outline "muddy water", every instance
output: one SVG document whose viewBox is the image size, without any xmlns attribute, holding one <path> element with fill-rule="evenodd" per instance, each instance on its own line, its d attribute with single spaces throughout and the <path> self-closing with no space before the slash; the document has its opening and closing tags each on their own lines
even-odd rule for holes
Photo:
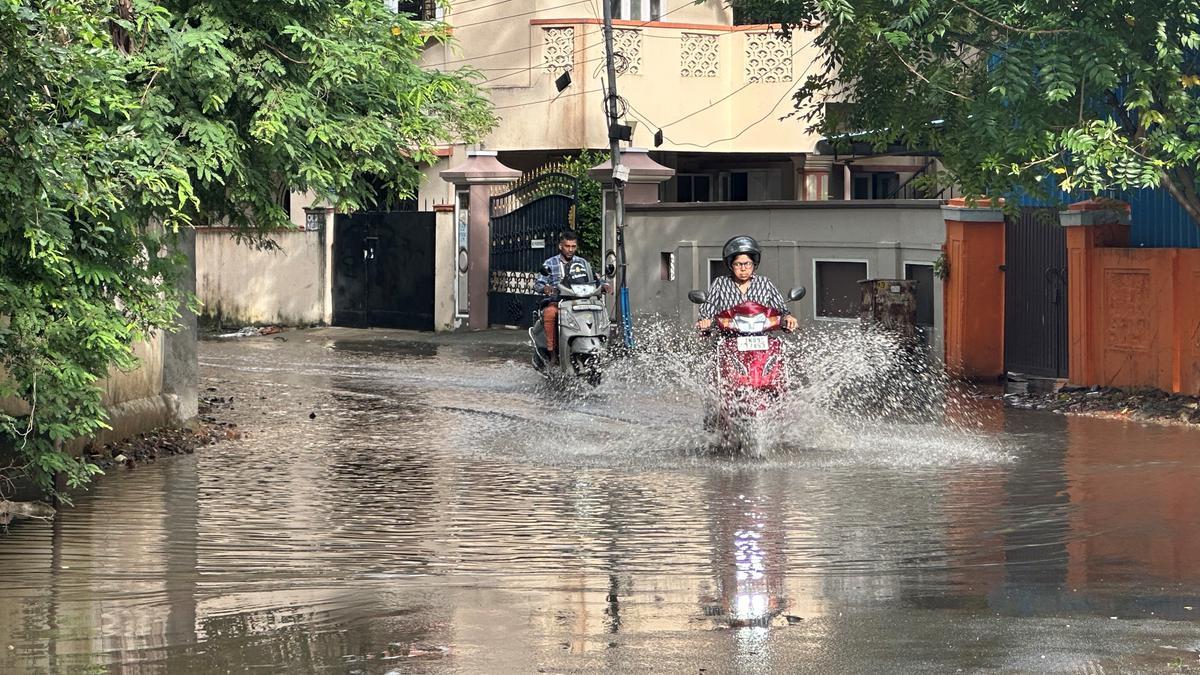
<svg viewBox="0 0 1200 675">
<path fill-rule="evenodd" d="M 279 340 L 202 345 L 204 383 L 235 399 L 232 415 L 247 438 L 107 477 L 52 524 L 22 522 L 0 541 L 0 673 L 253 673 L 810 672 L 1160 672 L 1200 667 L 1200 496 L 1200 432 L 1182 429 L 1000 410 L 975 410 L 966 424 L 869 424 L 798 414 L 779 427 L 769 458 L 757 462 L 707 453 L 696 397 L 655 373 L 627 373 L 585 396 L 553 395 L 540 388 L 513 346 L 413 343 L 382 335 L 327 331 Z"/>
</svg>

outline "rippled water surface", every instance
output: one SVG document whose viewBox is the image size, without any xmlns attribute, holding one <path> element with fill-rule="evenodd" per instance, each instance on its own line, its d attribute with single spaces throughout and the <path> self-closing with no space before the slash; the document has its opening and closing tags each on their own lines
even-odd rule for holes
<svg viewBox="0 0 1200 675">
<path fill-rule="evenodd" d="M 1193 430 L 1011 411 L 945 394 L 939 420 L 882 421 L 833 411 L 826 372 L 767 430 L 768 458 L 758 460 L 714 454 L 702 432 L 701 404 L 686 375 L 644 362 L 623 365 L 596 392 L 551 392 L 527 368 L 521 347 L 460 338 L 438 345 L 385 333 L 329 330 L 290 335 L 290 340 L 202 343 L 203 384 L 235 399 L 231 412 L 246 438 L 105 477 L 53 523 L 21 522 L 0 538 L 0 673 L 235 673 L 820 672 L 1168 672 L 1200 668 L 1200 496 L 1200 433 Z"/>
</svg>

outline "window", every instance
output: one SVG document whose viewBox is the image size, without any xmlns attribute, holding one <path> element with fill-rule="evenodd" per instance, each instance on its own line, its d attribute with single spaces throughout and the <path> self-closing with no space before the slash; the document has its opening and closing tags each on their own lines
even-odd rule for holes
<svg viewBox="0 0 1200 675">
<path fill-rule="evenodd" d="M 677 191 L 676 202 L 711 202 L 711 177 L 703 174 L 679 174 L 676 179 Z"/>
<path fill-rule="evenodd" d="M 615 19 L 642 21 L 656 21 L 660 19 L 662 14 L 661 10 L 662 0 L 611 0 L 612 14 Z"/>
<path fill-rule="evenodd" d="M 930 327 L 934 325 L 934 276 L 932 263 L 905 263 L 905 280 L 917 280 L 916 295 L 916 322 L 919 327 Z"/>
<path fill-rule="evenodd" d="M 709 281 L 710 285 L 713 280 L 721 276 L 728 276 L 729 272 L 725 266 L 723 259 L 718 258 L 716 259 L 709 259 Z"/>
<path fill-rule="evenodd" d="M 844 319 L 854 319 L 859 316 L 861 301 L 861 291 L 858 282 L 868 278 L 868 265 L 866 261 L 816 260 L 814 264 L 814 277 L 816 289 L 814 306 L 815 316 L 819 318 Z"/>
<path fill-rule="evenodd" d="M 872 172 L 868 173 L 855 173 L 852 177 L 852 199 L 886 199 L 895 194 L 899 186 L 899 174 L 891 172 Z"/>
<path fill-rule="evenodd" d="M 720 189 L 718 197 L 719 201 L 762 201 L 779 198 L 779 186 L 774 184 L 772 180 L 772 172 L 765 170 L 740 170 L 736 171 L 723 172 L 719 175 L 720 181 Z"/>
<path fill-rule="evenodd" d="M 439 20 L 443 19 L 443 8 L 439 6 L 435 0 L 384 0 L 384 4 L 392 11 L 396 13 L 404 13 L 412 15 L 415 19 L 424 21 Z"/>
<path fill-rule="evenodd" d="M 660 279 L 664 281 L 675 281 L 676 276 L 675 261 L 675 254 L 671 252 L 662 252 L 660 260 Z"/>
</svg>

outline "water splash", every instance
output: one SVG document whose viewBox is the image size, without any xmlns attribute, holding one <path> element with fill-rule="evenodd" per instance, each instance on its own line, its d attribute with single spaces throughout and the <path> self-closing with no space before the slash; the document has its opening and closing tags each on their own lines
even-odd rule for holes
<svg viewBox="0 0 1200 675">
<path fill-rule="evenodd" d="M 1008 457 L 988 429 L 997 419 L 982 406 L 969 388 L 951 380 L 927 347 L 889 333 L 853 324 L 832 324 L 805 327 L 793 335 L 783 335 L 790 387 L 789 397 L 750 426 L 744 454 L 761 455 L 805 451 L 808 462 L 825 452 L 828 463 L 856 462 L 914 465 L 969 461 L 995 461 Z M 697 336 L 691 328 L 670 320 L 641 321 L 637 349 L 623 358 L 616 358 L 607 366 L 605 393 L 615 399 L 645 401 L 647 396 L 681 410 L 690 410 L 689 420 L 701 422 L 706 400 L 714 396 L 712 377 L 714 351 L 711 341 Z M 708 434 L 697 447 L 706 452 L 719 444 L 715 434 Z M 704 432 L 699 424 L 686 432 L 694 437 Z"/>
</svg>

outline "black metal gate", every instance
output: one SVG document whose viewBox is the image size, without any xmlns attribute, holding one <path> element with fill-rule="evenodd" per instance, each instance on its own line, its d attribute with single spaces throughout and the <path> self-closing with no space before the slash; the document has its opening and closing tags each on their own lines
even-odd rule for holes
<svg viewBox="0 0 1200 675">
<path fill-rule="evenodd" d="M 1008 371 L 1046 377 L 1066 378 L 1068 363 L 1067 259 L 1065 230 L 1059 225 L 1057 207 L 1023 207 L 1018 217 L 1010 217 L 1006 223 L 1005 365 Z"/>
<path fill-rule="evenodd" d="M 363 212 L 351 214 L 340 214 L 335 217 L 333 256 L 333 323 L 340 326 L 396 328 L 418 330 L 434 330 L 435 215 L 431 212 Z"/>
<path fill-rule="evenodd" d="M 573 226 L 577 180 L 568 174 L 551 171 L 530 176 L 505 193 L 491 197 L 489 205 L 491 240 L 490 245 L 489 324 L 529 326 L 540 297 L 533 291 L 533 283 L 544 261 L 555 254 L 560 233 Z"/>
</svg>

